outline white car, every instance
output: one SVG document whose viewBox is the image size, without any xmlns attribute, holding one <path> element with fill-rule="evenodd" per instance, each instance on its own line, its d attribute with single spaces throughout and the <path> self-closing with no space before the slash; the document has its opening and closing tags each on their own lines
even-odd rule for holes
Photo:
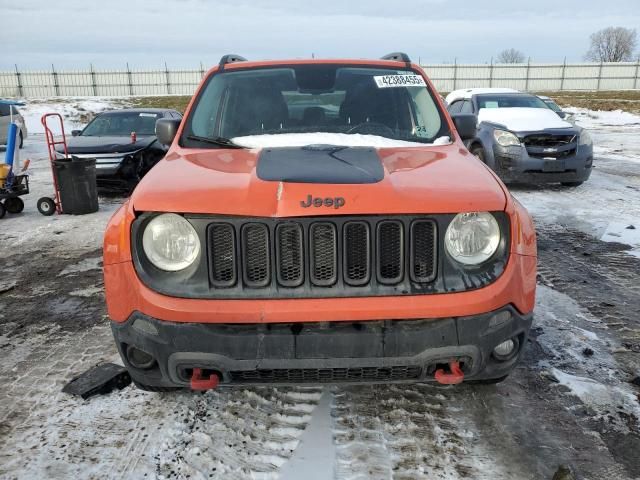
<svg viewBox="0 0 640 480">
<path fill-rule="evenodd" d="M 18 126 L 19 130 L 17 142 L 19 148 L 22 148 L 27 135 L 27 128 L 24 119 L 16 107 L 19 103 L 17 102 L 0 100 L 0 145 L 6 145 L 7 143 L 8 126 L 12 121 Z"/>
</svg>

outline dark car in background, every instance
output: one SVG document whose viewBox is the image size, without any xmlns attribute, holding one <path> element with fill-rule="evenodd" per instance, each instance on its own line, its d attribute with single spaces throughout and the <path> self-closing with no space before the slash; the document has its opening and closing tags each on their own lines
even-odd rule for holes
<svg viewBox="0 0 640 480">
<path fill-rule="evenodd" d="M 479 120 L 475 138 L 466 141 L 467 148 L 496 172 L 505 183 L 558 183 L 573 187 L 578 186 L 589 178 L 593 165 L 593 148 L 592 141 L 587 131 L 562 119 L 541 99 L 534 95 L 507 89 L 480 88 L 453 91 L 447 97 L 448 109 L 451 114 L 462 113 L 475 114 Z"/>
<path fill-rule="evenodd" d="M 178 111 L 167 109 L 142 108 L 138 109 L 126 109 L 103 112 L 95 117 L 84 129 L 72 131 L 73 137 L 68 140 L 68 154 L 74 157 L 96 159 L 96 173 L 99 186 L 131 189 L 165 154 L 168 148 L 158 142 L 155 132 L 156 121 L 160 119 L 181 119 L 182 115 Z M 60 146 L 57 151 L 62 155 L 63 151 Z"/>
</svg>

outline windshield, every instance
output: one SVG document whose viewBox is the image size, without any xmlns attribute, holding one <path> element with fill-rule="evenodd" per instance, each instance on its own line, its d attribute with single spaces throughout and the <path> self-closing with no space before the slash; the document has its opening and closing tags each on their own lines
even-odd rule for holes
<svg viewBox="0 0 640 480">
<path fill-rule="evenodd" d="M 155 135 L 155 124 L 157 119 L 161 118 L 161 114 L 150 112 L 111 112 L 98 115 L 81 133 L 82 136 L 129 136 L 133 131 L 138 135 Z"/>
<path fill-rule="evenodd" d="M 477 97 L 478 109 L 489 108 L 512 108 L 516 107 L 533 108 L 548 108 L 544 102 L 536 96 L 523 94 L 519 95 L 507 94 L 505 95 L 493 94 L 491 95 L 478 95 Z"/>
<path fill-rule="evenodd" d="M 422 77 L 410 70 L 328 65 L 302 65 L 226 72 L 213 75 L 201 92 L 187 121 L 181 141 L 182 146 L 218 148 L 225 146 L 204 142 L 205 139 L 230 139 L 237 143 L 246 137 L 286 134 L 305 134 L 320 132 L 356 135 L 373 135 L 390 139 L 424 143 L 430 143 L 439 137 L 449 135 L 446 123 Z M 321 137 L 328 139 L 336 139 L 334 135 Z M 293 135 L 278 138 L 283 141 Z"/>
</svg>

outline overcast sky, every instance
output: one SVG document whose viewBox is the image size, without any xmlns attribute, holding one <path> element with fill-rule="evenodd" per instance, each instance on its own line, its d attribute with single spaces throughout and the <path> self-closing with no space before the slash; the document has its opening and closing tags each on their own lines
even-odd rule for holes
<svg viewBox="0 0 640 480">
<path fill-rule="evenodd" d="M 215 64 L 223 53 L 237 53 L 251 59 L 321 57 L 376 57 L 392 51 L 406 51 L 413 59 L 425 62 L 487 62 L 505 48 L 517 48 L 535 61 L 580 61 L 588 48 L 589 34 L 607 26 L 640 27 L 640 0 L 362 0 L 358 1 L 340 0 L 154 0 L 147 2 L 128 0 L 0 0 L 0 69 L 12 69 L 15 63 L 22 69 L 50 68 L 52 62 L 59 68 L 85 68 L 91 62 L 97 68 L 123 67 L 127 62 L 133 67 L 159 67 L 166 62 L 171 67 L 196 67 L 201 61 L 206 67 Z"/>
</svg>

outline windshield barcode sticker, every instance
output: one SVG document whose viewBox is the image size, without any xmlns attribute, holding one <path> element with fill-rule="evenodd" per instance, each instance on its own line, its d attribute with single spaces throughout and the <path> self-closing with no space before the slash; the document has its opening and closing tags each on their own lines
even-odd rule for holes
<svg viewBox="0 0 640 480">
<path fill-rule="evenodd" d="M 423 77 L 419 75 L 386 75 L 382 76 L 373 76 L 378 88 L 411 87 L 427 87 Z"/>
</svg>

